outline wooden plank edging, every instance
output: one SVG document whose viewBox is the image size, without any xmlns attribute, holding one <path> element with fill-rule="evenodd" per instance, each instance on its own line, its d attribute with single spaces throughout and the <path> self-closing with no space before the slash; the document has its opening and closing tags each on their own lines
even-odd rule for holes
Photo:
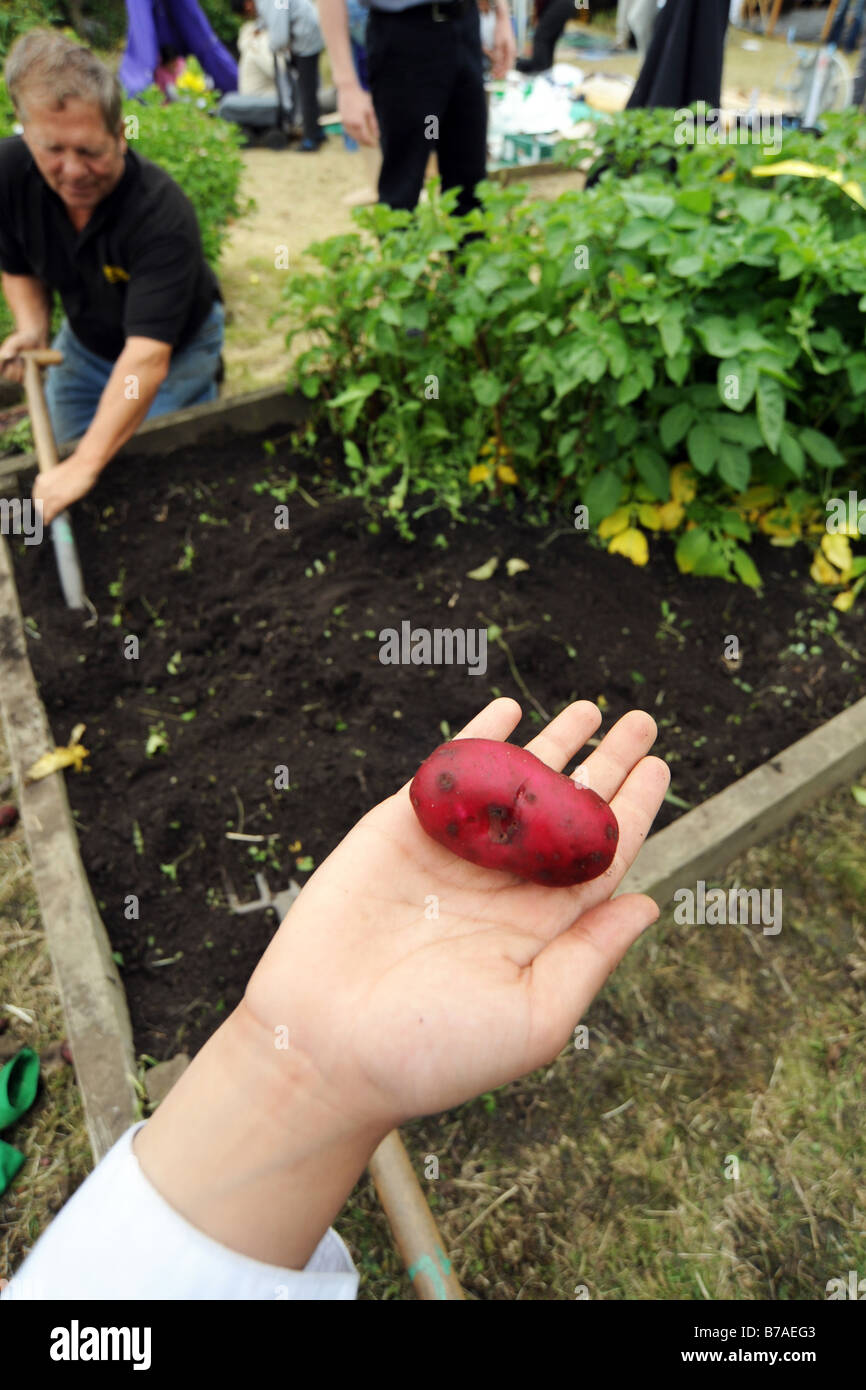
<svg viewBox="0 0 866 1390">
<path fill-rule="evenodd" d="M 866 768 L 866 696 L 767 762 L 649 838 L 618 891 L 648 893 L 663 909 L 678 888 L 693 887 L 698 879 L 708 880 L 746 850 L 774 835 L 809 805 L 848 781 L 854 781 Z"/>
<path fill-rule="evenodd" d="M 170 413 L 144 424 L 118 452 L 117 457 L 144 456 L 169 453 L 182 447 L 201 443 L 214 436 L 237 432 L 253 433 L 277 425 L 303 425 L 309 417 L 310 401 L 299 392 L 289 393 L 283 385 L 266 388 Z M 35 453 L 25 453 L 0 460 L 0 492 L 17 478 L 23 481 L 31 481 L 38 471 Z M 73 451 L 74 442 L 66 442 L 57 449 L 61 460 Z"/>
<path fill-rule="evenodd" d="M 0 536 L 0 705 L 16 786 L 19 810 L 27 841 L 43 927 L 60 994 L 94 1162 L 98 1163 L 127 1128 L 140 1117 L 135 1086 L 136 1068 L 132 1032 L 124 988 L 112 957 L 109 939 L 97 909 L 83 865 L 62 773 L 53 775 L 24 787 L 23 774 L 33 761 L 55 745 L 29 661 L 9 548 Z"/>
</svg>

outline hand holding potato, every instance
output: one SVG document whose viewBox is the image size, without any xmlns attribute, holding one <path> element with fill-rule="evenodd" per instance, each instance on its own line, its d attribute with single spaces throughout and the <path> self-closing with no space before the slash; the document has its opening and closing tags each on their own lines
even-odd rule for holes
<svg viewBox="0 0 866 1390">
<path fill-rule="evenodd" d="M 559 888 L 512 880 L 500 871 L 461 860 L 426 835 L 412 810 L 408 784 L 365 816 L 310 879 L 252 976 L 242 1005 L 266 1034 L 286 1027 L 290 1045 L 322 1081 L 322 1090 L 348 1122 L 387 1131 L 410 1118 L 450 1108 L 549 1062 L 563 1048 L 579 1018 L 630 945 L 659 914 L 653 900 L 636 894 L 608 900 L 639 851 L 670 782 L 666 764 L 647 755 L 657 732 L 651 716 L 634 710 L 623 717 L 582 765 L 582 780 L 610 803 L 620 830 L 611 868 L 591 882 Z M 528 745 L 531 752 L 560 771 L 598 728 L 602 717 L 594 704 L 581 701 L 570 706 Z M 473 719 L 457 737 L 505 740 L 520 720 L 520 709 L 513 700 L 499 698 Z"/>
</svg>

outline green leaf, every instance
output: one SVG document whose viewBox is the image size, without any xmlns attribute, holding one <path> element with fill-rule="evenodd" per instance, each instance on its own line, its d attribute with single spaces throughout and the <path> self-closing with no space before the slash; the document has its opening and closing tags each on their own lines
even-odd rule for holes
<svg viewBox="0 0 866 1390">
<path fill-rule="evenodd" d="M 683 319 L 683 312 L 670 308 L 665 311 L 658 325 L 662 343 L 666 356 L 673 357 L 678 354 L 684 340 Z"/>
<path fill-rule="evenodd" d="M 706 349 L 712 356 L 723 358 L 733 356 L 738 349 L 738 340 L 734 326 L 729 320 L 716 315 L 709 317 L 696 325 L 696 330 L 703 341 Z"/>
<path fill-rule="evenodd" d="M 453 315 L 446 322 L 446 327 L 452 338 L 458 346 L 465 347 L 471 346 L 475 339 L 476 333 L 476 323 L 473 318 L 463 315 Z"/>
<path fill-rule="evenodd" d="M 777 381 L 763 375 L 759 379 L 757 387 L 757 416 L 760 428 L 767 446 L 774 455 L 778 452 L 784 424 L 786 408 L 785 393 Z"/>
<path fill-rule="evenodd" d="M 622 480 L 614 469 L 605 469 L 595 474 L 584 490 L 582 500 L 588 509 L 590 526 L 594 528 L 604 519 L 612 514 L 619 505 L 623 487 Z"/>
<path fill-rule="evenodd" d="M 700 527 L 684 532 L 676 545 L 675 558 L 680 572 L 686 574 L 694 572 L 695 566 L 707 551 L 711 543 L 709 534 Z"/>
<path fill-rule="evenodd" d="M 616 243 L 618 248 L 626 250 L 638 249 L 647 243 L 656 232 L 656 223 L 643 219 L 638 219 L 630 223 L 627 223 L 620 233 Z"/>
<path fill-rule="evenodd" d="M 822 433 L 812 428 L 805 428 L 800 431 L 799 442 L 815 463 L 822 467 L 832 469 L 838 467 L 844 463 L 844 458 L 830 439 Z"/>
<path fill-rule="evenodd" d="M 751 588 L 758 589 L 762 587 L 762 582 L 760 574 L 748 553 L 739 547 L 734 550 L 732 559 L 733 567 L 740 580 Z"/>
<path fill-rule="evenodd" d="M 741 445 L 750 450 L 758 448 L 762 445 L 763 439 L 755 414 L 739 415 L 727 410 L 712 413 L 712 421 L 720 438 Z"/>
<path fill-rule="evenodd" d="M 738 192 L 736 203 L 736 211 L 738 216 L 751 225 L 755 225 L 767 221 L 774 198 L 763 191 L 745 189 Z"/>
<path fill-rule="evenodd" d="M 482 406 L 491 407 L 498 403 L 505 389 L 504 385 L 494 376 L 488 372 L 479 371 L 474 374 L 470 382 L 472 392 L 477 402 Z"/>
<path fill-rule="evenodd" d="M 668 218 L 674 210 L 676 205 L 674 199 L 666 194 L 656 194 L 634 191 L 626 189 L 622 193 L 622 198 L 630 212 L 646 217 L 661 220 Z"/>
<path fill-rule="evenodd" d="M 687 444 L 690 461 L 698 472 L 703 475 L 707 475 L 711 472 L 716 461 L 719 445 L 716 435 L 710 427 L 704 424 L 699 424 L 692 427 L 688 434 Z"/>
<path fill-rule="evenodd" d="M 646 446 L 638 446 L 634 453 L 634 463 L 637 473 L 647 486 L 660 501 L 665 502 L 670 498 L 670 476 L 668 464 L 658 452 Z"/>
<path fill-rule="evenodd" d="M 620 381 L 617 391 L 617 404 L 621 407 L 629 405 L 642 394 L 645 388 L 640 380 L 634 373 L 625 377 Z"/>
<path fill-rule="evenodd" d="M 695 575 L 708 577 L 727 578 L 729 574 L 730 564 L 723 548 L 712 540 L 707 549 L 696 562 L 694 570 Z"/>
<path fill-rule="evenodd" d="M 667 450 L 674 448 L 686 435 L 694 417 L 693 407 L 687 402 L 679 402 L 668 410 L 661 418 L 659 426 L 660 437 L 663 447 Z"/>
<path fill-rule="evenodd" d="M 687 211 L 702 217 L 706 217 L 712 209 L 712 191 L 705 187 L 683 189 L 677 193 L 676 200 L 679 206 Z"/>
<path fill-rule="evenodd" d="M 866 353 L 859 352 L 849 356 L 846 366 L 852 391 L 856 396 L 866 395 Z"/>
<path fill-rule="evenodd" d="M 852 796 L 858 805 L 866 807 L 866 786 L 854 785 L 851 789 Z"/>
<path fill-rule="evenodd" d="M 720 446 L 717 466 L 717 470 L 721 478 L 736 494 L 745 491 L 748 486 L 751 474 L 751 463 L 748 453 L 742 446 L 724 441 Z"/>
<path fill-rule="evenodd" d="M 719 397 L 728 408 L 741 414 L 750 405 L 758 384 L 758 365 L 750 360 L 739 358 L 726 358 L 719 363 L 717 374 Z"/>
<path fill-rule="evenodd" d="M 532 332 L 544 322 L 544 315 L 536 311 L 524 310 L 517 314 L 508 325 L 507 331 L 514 334 Z"/>
<path fill-rule="evenodd" d="M 668 269 L 672 275 L 685 279 L 693 277 L 703 269 L 704 257 L 701 253 L 694 252 L 675 257 L 668 262 Z"/>
<path fill-rule="evenodd" d="M 725 511 L 721 518 L 721 530 L 727 535 L 746 542 L 751 540 L 751 532 L 748 523 L 734 511 Z"/>
<path fill-rule="evenodd" d="M 356 444 L 351 439 L 344 439 L 343 443 L 344 447 L 345 461 L 348 468 L 356 470 L 364 470 L 364 462 L 360 452 Z"/>
</svg>

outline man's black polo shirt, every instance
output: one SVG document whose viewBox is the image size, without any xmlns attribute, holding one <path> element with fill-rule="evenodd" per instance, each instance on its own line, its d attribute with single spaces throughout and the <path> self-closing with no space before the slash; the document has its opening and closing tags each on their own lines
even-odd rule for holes
<svg viewBox="0 0 866 1390">
<path fill-rule="evenodd" d="M 0 140 L 0 269 L 12 275 L 32 275 L 59 294 L 72 330 L 88 350 L 109 361 L 117 360 L 128 336 L 142 336 L 171 344 L 175 351 L 184 347 L 207 316 L 215 299 L 222 299 L 217 278 L 203 257 L 200 232 L 193 205 L 172 178 L 160 167 L 128 149 L 123 176 L 110 194 L 97 205 L 81 233 L 71 223 L 62 199 L 46 184 L 21 136 Z"/>
</svg>

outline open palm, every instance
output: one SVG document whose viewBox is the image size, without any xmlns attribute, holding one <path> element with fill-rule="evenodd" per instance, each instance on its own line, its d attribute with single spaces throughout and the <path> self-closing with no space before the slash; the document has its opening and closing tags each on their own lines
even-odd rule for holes
<svg viewBox="0 0 866 1390">
<path fill-rule="evenodd" d="M 580 767 L 580 779 L 611 803 L 621 831 L 616 857 L 605 875 L 573 888 L 546 888 L 463 861 L 425 835 L 411 807 L 407 785 L 367 814 L 313 875 L 274 938 L 247 986 L 245 1005 L 266 1030 L 288 1029 L 288 1043 L 311 1063 L 341 1111 L 363 1122 L 395 1127 L 409 1118 L 448 1109 L 551 1061 L 564 1046 L 583 1012 L 634 940 L 657 916 L 656 904 L 641 894 L 610 898 L 638 852 L 663 799 L 670 777 L 665 763 L 647 755 L 658 732 L 650 715 L 634 710 L 622 718 Z M 602 717 L 595 705 L 582 700 L 568 707 L 526 746 L 547 764 L 561 772 L 597 728 Z M 456 736 L 505 740 L 522 717 L 516 701 L 498 698 Z"/>
</svg>

